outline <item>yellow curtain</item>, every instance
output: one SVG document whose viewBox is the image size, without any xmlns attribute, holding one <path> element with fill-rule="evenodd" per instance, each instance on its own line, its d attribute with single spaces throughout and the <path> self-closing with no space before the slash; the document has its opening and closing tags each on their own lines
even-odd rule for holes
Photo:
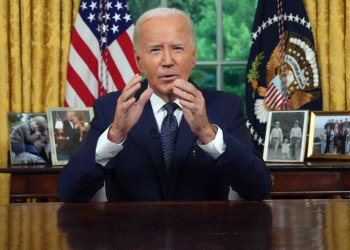
<svg viewBox="0 0 350 250">
<path fill-rule="evenodd" d="M 7 152 L 9 149 L 9 131 L 7 119 L 7 113 L 24 113 L 28 112 L 32 113 L 41 112 L 46 113 L 46 107 L 56 107 L 63 106 L 64 100 L 67 65 L 71 34 L 75 18 L 79 8 L 80 0 L 0 0 L 0 52 L 1 56 L 0 67 L 0 167 L 6 167 L 7 159 Z"/>
<path fill-rule="evenodd" d="M 350 110 L 350 4 L 346 4 L 347 0 L 304 0 L 305 7 L 312 26 L 318 57 L 319 69 L 321 80 L 323 95 L 323 110 L 328 111 L 335 111 Z"/>
</svg>

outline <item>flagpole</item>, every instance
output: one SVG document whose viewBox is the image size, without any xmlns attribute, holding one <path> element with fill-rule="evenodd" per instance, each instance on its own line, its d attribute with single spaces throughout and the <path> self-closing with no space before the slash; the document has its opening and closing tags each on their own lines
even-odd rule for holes
<svg viewBox="0 0 350 250">
<path fill-rule="evenodd" d="M 281 108 L 283 110 L 290 110 L 290 108 L 288 100 L 288 91 L 286 77 L 286 69 L 285 56 L 284 27 L 283 20 L 284 16 L 283 15 L 283 0 L 277 0 L 278 16 L 278 23 L 279 39 L 280 59 L 280 75 L 282 88 L 282 92 L 283 100 Z"/>
</svg>

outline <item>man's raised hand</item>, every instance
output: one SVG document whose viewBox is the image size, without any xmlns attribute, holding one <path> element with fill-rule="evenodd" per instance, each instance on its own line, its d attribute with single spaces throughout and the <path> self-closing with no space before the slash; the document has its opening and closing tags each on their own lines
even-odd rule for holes
<svg viewBox="0 0 350 250">
<path fill-rule="evenodd" d="M 111 141 L 118 144 L 122 142 L 125 138 L 127 134 L 131 129 L 138 121 L 143 111 L 144 106 L 150 98 L 153 92 L 151 88 L 146 89 L 141 95 L 138 101 L 136 103 L 135 93 L 140 89 L 141 85 L 142 77 L 138 74 L 136 74 L 125 87 L 120 96 L 118 100 L 115 115 L 114 120 L 109 130 L 107 138 Z"/>
</svg>

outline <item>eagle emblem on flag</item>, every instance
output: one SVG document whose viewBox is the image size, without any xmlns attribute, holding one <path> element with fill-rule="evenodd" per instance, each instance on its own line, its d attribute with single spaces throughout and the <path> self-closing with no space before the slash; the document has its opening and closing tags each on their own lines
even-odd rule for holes
<svg viewBox="0 0 350 250">
<path fill-rule="evenodd" d="M 256 147 L 262 152 L 263 148 L 267 122 L 269 111 L 278 110 L 282 110 L 282 102 L 286 102 L 290 110 L 306 109 L 311 110 L 322 110 L 322 94 L 316 54 L 311 27 L 302 0 L 292 3 L 288 1 L 279 1 L 283 7 L 283 13 L 278 13 L 278 9 L 276 1 L 266 0 L 259 0 L 252 33 L 251 49 L 247 67 L 246 101 L 247 107 L 247 126 L 251 131 L 253 141 Z M 281 38 L 283 41 L 283 51 L 281 49 Z M 283 52 L 283 64 L 281 62 L 281 53 Z M 282 66 L 284 64 L 283 72 L 283 78 L 282 75 Z M 281 33 L 281 19 L 283 26 Z"/>
</svg>

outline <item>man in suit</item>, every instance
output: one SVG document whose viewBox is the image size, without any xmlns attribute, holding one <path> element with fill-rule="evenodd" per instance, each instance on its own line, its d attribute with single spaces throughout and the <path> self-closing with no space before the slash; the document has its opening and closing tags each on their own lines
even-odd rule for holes
<svg viewBox="0 0 350 250">
<path fill-rule="evenodd" d="M 196 48 L 194 31 L 191 19 L 184 12 L 174 9 L 158 8 L 144 13 L 136 23 L 134 33 L 134 55 L 138 68 L 147 78 L 142 82 L 142 76 L 136 74 L 122 91 L 110 93 L 97 99 L 94 104 L 94 115 L 89 133 L 81 149 L 62 170 L 58 183 L 58 193 L 65 202 L 88 202 L 105 182 L 107 199 L 111 201 L 149 201 L 172 200 L 227 200 L 230 186 L 245 200 L 262 200 L 269 195 L 271 188 L 271 176 L 260 154 L 252 144 L 246 128 L 242 102 L 239 97 L 228 93 L 199 88 L 189 77 L 196 60 Z M 169 140 L 162 139 L 173 126 L 177 128 L 174 147 L 167 144 Z M 173 147 L 171 157 L 170 170 L 168 166 L 169 149 Z M 164 104 L 169 104 L 177 109 L 172 113 Z"/>
<path fill-rule="evenodd" d="M 63 131 L 62 135 L 66 138 L 66 145 L 67 153 L 70 159 L 73 155 L 73 152 L 75 152 L 74 147 L 76 147 L 76 146 L 72 140 L 72 137 L 74 133 L 73 124 L 73 120 L 72 122 L 73 117 L 75 114 L 75 112 L 71 111 L 67 111 L 66 113 L 66 117 L 67 119 L 63 121 Z"/>
<path fill-rule="evenodd" d="M 301 128 L 299 126 L 299 122 L 297 119 L 294 124 L 294 126 L 291 130 L 290 135 L 291 149 L 291 153 L 292 159 L 296 160 L 296 155 L 298 150 L 300 147 L 302 136 Z"/>
<path fill-rule="evenodd" d="M 347 134 L 348 134 L 347 130 L 345 126 L 343 126 L 342 131 L 340 133 L 340 138 L 341 150 L 341 154 L 345 154 L 346 152 L 346 142 Z"/>
</svg>

